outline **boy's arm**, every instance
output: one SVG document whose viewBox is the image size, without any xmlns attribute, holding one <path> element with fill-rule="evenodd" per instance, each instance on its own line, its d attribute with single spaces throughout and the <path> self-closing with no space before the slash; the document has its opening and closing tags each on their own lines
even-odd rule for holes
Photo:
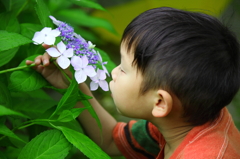
<svg viewBox="0 0 240 159">
<path fill-rule="evenodd" d="M 116 145 L 113 139 L 112 132 L 117 123 L 117 121 L 103 108 L 95 98 L 85 83 L 83 83 L 79 85 L 80 90 L 85 94 L 93 97 L 93 98 L 89 100 L 89 101 L 96 112 L 100 120 L 102 127 L 102 133 L 96 121 L 91 115 L 88 111 L 83 111 L 78 118 L 79 121 L 83 127 L 89 137 L 104 150 L 107 154 L 112 155 L 122 155 L 116 146 Z M 78 102 L 75 107 L 79 108 L 84 107 L 81 102 Z"/>
</svg>

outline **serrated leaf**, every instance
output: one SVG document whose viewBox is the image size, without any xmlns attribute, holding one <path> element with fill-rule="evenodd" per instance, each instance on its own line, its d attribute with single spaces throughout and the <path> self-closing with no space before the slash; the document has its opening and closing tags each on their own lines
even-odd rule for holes
<svg viewBox="0 0 240 159">
<path fill-rule="evenodd" d="M 111 32 L 115 34 L 116 32 L 114 28 L 107 20 L 91 16 L 86 14 L 85 12 L 78 9 L 72 9 L 70 10 L 62 10 L 58 12 L 58 14 L 70 23 L 77 24 L 81 26 L 92 27 L 100 27 L 106 29 Z"/>
<path fill-rule="evenodd" d="M 16 47 L 8 50 L 2 51 L 0 53 L 0 67 L 8 63 L 16 54 L 19 49 L 19 47 Z"/>
<path fill-rule="evenodd" d="M 13 72 L 10 76 L 10 80 L 9 89 L 12 91 L 14 91 L 19 92 L 17 91 L 24 92 L 31 91 L 39 89 L 46 85 L 47 85 L 47 81 L 43 78 L 41 74 L 40 74 L 34 70 L 30 68 L 26 68 L 20 71 L 17 71 Z M 37 55 L 38 54 L 31 56 L 27 58 L 28 60 L 32 60 L 33 61 Z M 26 59 L 25 59 L 18 65 L 21 66 L 25 66 L 25 63 Z"/>
<path fill-rule="evenodd" d="M 21 91 L 23 92 L 36 90 L 41 88 L 47 84 L 47 81 L 43 79 L 43 77 L 39 73 L 34 70 L 24 71 L 24 70 L 22 71 L 16 71 L 11 74 L 10 79 L 9 89 L 12 91 L 17 91 L 15 92 Z"/>
<path fill-rule="evenodd" d="M 57 120 L 57 121 L 62 122 L 68 122 L 73 120 L 78 117 L 80 113 L 86 109 L 88 108 L 74 108 L 70 110 L 65 110 L 62 112 L 61 113 Z"/>
<path fill-rule="evenodd" d="M 24 141 L 16 135 L 8 128 L 7 127 L 4 123 L 4 120 L 2 119 L 0 119 L 0 134 L 13 138 L 14 138 L 20 141 L 25 143 L 25 141 Z"/>
<path fill-rule="evenodd" d="M 73 3 L 82 7 L 86 7 L 105 11 L 107 10 L 104 8 L 99 4 L 92 1 L 86 0 L 71 0 L 72 3 L 73 1 Z"/>
<path fill-rule="evenodd" d="M 43 0 L 36 0 L 36 4 L 37 4 L 35 8 L 36 10 L 36 12 L 41 23 L 43 27 L 52 27 L 53 25 L 49 17 L 50 16 L 50 12 Z"/>
<path fill-rule="evenodd" d="M 23 45 L 33 42 L 31 40 L 19 34 L 15 33 L 10 33 L 6 31 L 2 30 L 0 30 L 0 51 L 4 51 L 10 49 Z"/>
<path fill-rule="evenodd" d="M 71 149 L 71 144 L 69 143 L 61 132 L 62 131 L 56 130 L 49 130 L 40 134 L 33 139 L 28 143 L 26 145 L 22 150 L 18 157 L 18 159 L 51 159 L 49 158 L 56 159 L 64 159 L 67 155 L 68 154 L 70 149 Z"/>
<path fill-rule="evenodd" d="M 21 25 L 20 23 L 21 33 L 22 35 L 30 39 L 32 39 L 35 33 L 36 32 L 41 30 L 42 28 L 42 26 L 38 24 L 26 23 L 22 23 Z"/>
<path fill-rule="evenodd" d="M 11 116 L 18 116 L 22 117 L 29 118 L 29 117 L 23 114 L 12 110 L 7 108 L 2 105 L 0 105 L 0 116 L 4 116 L 8 115 Z"/>
<path fill-rule="evenodd" d="M 85 155 L 89 158 L 94 159 L 110 159 L 110 157 L 97 145 L 90 139 L 85 135 L 83 134 L 68 128 L 60 126 L 56 126 L 57 129 L 61 130 L 64 135 L 70 143 L 71 143 L 76 147 Z"/>
<path fill-rule="evenodd" d="M 54 100 L 46 94 L 43 90 L 39 89 L 34 91 L 28 92 L 16 92 L 18 93 L 12 92 L 12 95 L 14 110 L 21 112 L 27 115 L 32 119 L 36 119 L 37 118 L 47 111 L 49 109 L 57 105 L 57 101 Z"/>
</svg>

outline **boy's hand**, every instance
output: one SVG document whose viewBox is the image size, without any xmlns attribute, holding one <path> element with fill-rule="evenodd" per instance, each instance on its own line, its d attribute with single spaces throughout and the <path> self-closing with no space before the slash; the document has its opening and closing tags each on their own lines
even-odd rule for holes
<svg viewBox="0 0 240 159">
<path fill-rule="evenodd" d="M 41 73 L 44 78 L 51 84 L 55 87 L 61 89 L 68 88 L 69 84 L 69 82 L 66 78 L 61 72 L 57 66 L 52 62 L 50 62 L 51 57 L 47 54 L 49 53 L 45 53 L 42 55 L 40 55 L 35 58 L 34 62 L 29 60 L 26 61 L 26 64 L 29 65 L 33 63 L 34 63 L 37 65 L 31 68 L 35 69 L 37 72 Z M 71 74 L 70 70 L 67 69 L 63 71 L 71 78 L 72 75 Z M 49 46 L 47 45 L 43 45 L 44 48 L 49 48 Z"/>
</svg>

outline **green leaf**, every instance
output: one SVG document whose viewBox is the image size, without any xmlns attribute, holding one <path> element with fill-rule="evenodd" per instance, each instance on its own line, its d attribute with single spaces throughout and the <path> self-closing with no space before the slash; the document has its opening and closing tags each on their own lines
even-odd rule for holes
<svg viewBox="0 0 240 159">
<path fill-rule="evenodd" d="M 1 25 L 0 26 L 0 30 L 5 30 L 9 32 L 13 32 L 18 33 L 20 32 L 20 26 L 18 21 L 15 15 L 11 12 L 4 12 L 6 13 L 1 13 L 0 16 Z"/>
<path fill-rule="evenodd" d="M 101 5 L 92 1 L 86 0 L 72 0 L 70 1 L 77 5 L 84 7 L 92 8 L 100 10 L 106 11 Z"/>
<path fill-rule="evenodd" d="M 19 47 L 16 47 L 8 50 L 2 51 L 0 53 L 0 66 L 2 66 L 8 63 L 16 54 L 19 49 Z"/>
<path fill-rule="evenodd" d="M 4 115 L 14 116 L 18 116 L 22 117 L 29 118 L 29 117 L 23 114 L 12 110 L 5 107 L 1 105 L 0 106 L 0 116 L 6 116 Z"/>
<path fill-rule="evenodd" d="M 0 81 L 0 103 L 1 105 L 5 105 L 7 107 L 12 107 L 12 99 L 10 93 L 10 92 L 6 86 L 5 84 Z"/>
<path fill-rule="evenodd" d="M 11 74 L 10 79 L 9 89 L 12 91 L 17 91 L 15 92 L 21 91 L 23 92 L 36 90 L 41 88 L 47 84 L 47 81 L 43 79 L 43 77 L 39 73 L 34 70 L 26 71 L 22 70 L 24 71 L 16 71 Z"/>
<path fill-rule="evenodd" d="M 64 110 L 60 115 L 57 120 L 57 121 L 62 122 L 68 122 L 73 120 L 78 117 L 80 113 L 86 109 L 88 108 L 73 108 L 75 109 L 68 110 Z"/>
<path fill-rule="evenodd" d="M 60 126 L 56 126 L 57 129 L 61 130 L 64 135 L 70 143 L 71 143 L 76 147 L 84 154 L 89 158 L 94 159 L 110 159 L 110 157 L 102 150 L 101 149 L 98 145 L 96 145 L 93 141 L 83 134 L 68 128 Z"/>
<path fill-rule="evenodd" d="M 0 30 L 0 51 L 4 51 L 10 49 L 23 45 L 27 44 L 32 42 L 32 41 L 25 37 L 19 34 L 15 33 L 10 33 L 6 31 L 2 30 Z"/>
<path fill-rule="evenodd" d="M 41 23 L 43 27 L 53 27 L 53 23 L 51 21 L 49 17 L 50 16 L 50 12 L 43 0 L 36 0 L 37 6 L 36 4 L 35 10 L 36 8 L 36 12 Z"/>
<path fill-rule="evenodd" d="M 41 88 L 46 85 L 47 85 L 47 81 L 43 78 L 41 74 L 40 74 L 34 70 L 30 68 L 25 68 L 24 70 L 18 71 L 13 72 L 10 76 L 10 81 L 9 88 L 11 91 L 15 91 L 17 92 L 19 91 L 24 92 L 36 90 Z M 34 55 L 27 58 L 28 60 L 32 60 L 33 61 L 37 55 Z M 25 63 L 26 59 L 22 61 L 19 66 L 23 66 L 27 65 Z"/>
<path fill-rule="evenodd" d="M 49 109 L 57 105 L 57 101 L 54 100 L 46 94 L 43 90 L 39 89 L 34 91 L 28 92 L 12 92 L 13 106 L 15 111 L 21 112 L 27 115 L 33 119 L 39 118 L 42 114 L 43 114 Z"/>
<path fill-rule="evenodd" d="M 67 155 L 68 154 L 70 149 L 71 149 L 71 145 L 70 144 L 59 130 L 49 130 L 40 134 L 33 139 L 28 143 L 26 145 L 22 150 L 18 157 L 18 159 L 51 159 L 49 158 L 56 159 L 64 159 Z"/>
<path fill-rule="evenodd" d="M 78 85 L 75 79 L 76 78 L 74 78 L 71 83 L 69 87 L 64 95 L 59 102 L 57 107 L 54 113 L 53 114 L 53 115 L 58 113 L 64 110 L 65 109 L 70 109 L 74 107 L 77 101 L 78 93 Z"/>
<path fill-rule="evenodd" d="M 104 28 L 111 32 L 115 34 L 116 32 L 114 28 L 107 20 L 95 17 L 88 15 L 83 11 L 78 9 L 72 9 L 70 10 L 62 10 L 58 12 L 59 15 L 65 19 L 62 20 L 67 20 L 68 22 L 73 24 L 77 24 L 81 26 L 92 27 L 99 27 Z"/>
<path fill-rule="evenodd" d="M 4 123 L 4 120 L 2 119 L 0 119 L 0 134 L 13 138 L 14 138 L 20 141 L 25 143 L 25 141 L 24 141 L 16 135 L 9 129 L 7 127 Z"/>
<path fill-rule="evenodd" d="M 42 28 L 42 26 L 37 24 L 27 23 L 22 23 L 21 25 L 20 23 L 21 30 L 21 34 L 26 37 L 30 39 L 32 39 L 35 33 L 36 32 L 41 30 Z"/>
</svg>

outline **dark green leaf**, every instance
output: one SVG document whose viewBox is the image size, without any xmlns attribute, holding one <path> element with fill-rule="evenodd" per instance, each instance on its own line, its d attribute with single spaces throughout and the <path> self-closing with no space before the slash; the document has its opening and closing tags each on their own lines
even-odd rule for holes
<svg viewBox="0 0 240 159">
<path fill-rule="evenodd" d="M 30 39 L 32 39 L 35 33 L 35 32 L 40 31 L 42 30 L 42 26 L 38 24 L 26 23 L 22 23 L 21 25 L 20 23 L 21 30 L 21 34 L 26 37 Z"/>
<path fill-rule="evenodd" d="M 32 140 L 24 147 L 19 155 L 18 159 L 51 159 L 49 158 L 56 159 L 64 159 L 67 155 L 68 154 L 70 149 L 71 149 L 71 145 L 70 144 L 59 130 L 49 130 L 42 133 L 37 136 Z"/>
<path fill-rule="evenodd" d="M 16 15 L 19 14 L 26 4 L 28 2 L 25 0 L 1 0 L 5 7 L 7 11 L 10 11 L 15 12 Z"/>
<path fill-rule="evenodd" d="M 35 10 L 36 8 L 36 12 L 41 23 L 43 27 L 52 27 L 53 25 L 53 24 L 50 19 L 49 16 L 50 16 L 50 12 L 43 0 L 36 0 L 37 6 L 36 4 Z"/>
<path fill-rule="evenodd" d="M 105 11 L 105 9 L 99 4 L 89 0 L 71 0 L 73 3 L 83 7 L 85 7 L 97 9 Z"/>
<path fill-rule="evenodd" d="M 73 108 L 75 109 L 67 110 L 62 111 L 62 112 L 57 120 L 57 121 L 62 122 L 68 122 L 73 120 L 78 117 L 80 113 L 86 109 L 88 108 Z"/>
<path fill-rule="evenodd" d="M 27 115 L 33 119 L 39 118 L 42 114 L 43 114 L 49 109 L 57 105 L 57 101 L 54 100 L 47 95 L 43 90 L 39 89 L 34 91 L 28 92 L 22 92 L 16 93 L 12 92 L 12 97 L 14 101 L 13 102 L 14 110 L 21 112 Z"/>
<path fill-rule="evenodd" d="M 104 28 L 113 33 L 117 33 L 116 32 L 114 28 L 107 20 L 91 16 L 86 14 L 85 12 L 78 9 L 73 9 L 69 10 L 61 10 L 58 14 L 70 23 L 88 27 L 99 27 Z"/>
<path fill-rule="evenodd" d="M 11 108 L 12 106 L 12 99 L 10 93 L 10 92 L 6 86 L 5 84 L 0 81 L 0 104 L 2 105 L 6 105 L 4 106 L 9 107 Z"/>
<path fill-rule="evenodd" d="M 58 105 L 54 114 L 56 114 L 64 110 L 65 109 L 70 109 L 74 107 L 77 101 L 78 93 L 78 85 L 75 79 L 76 78 L 74 78 L 71 83 L 69 87 L 64 95 L 61 99 L 59 103 L 58 104 Z"/>
<path fill-rule="evenodd" d="M 6 13 L 1 13 L 0 16 L 1 25 L 0 26 L 0 30 L 5 30 L 9 32 L 13 32 L 18 33 L 20 32 L 20 26 L 18 21 L 15 15 L 11 12 L 4 12 Z"/>
<path fill-rule="evenodd" d="M 10 33 L 6 31 L 2 30 L 0 30 L 0 51 L 4 51 L 10 49 L 23 45 L 27 44 L 32 42 L 32 41 L 25 37 L 19 34 L 15 33 Z"/>
<path fill-rule="evenodd" d="M 20 141 L 25 143 L 25 141 L 24 141 L 16 135 L 8 128 L 7 127 L 5 124 L 4 120 L 0 119 L 0 134 L 13 138 L 14 138 Z"/>
<path fill-rule="evenodd" d="M 0 116 L 6 116 L 4 115 L 14 116 L 18 116 L 28 118 L 30 117 L 27 117 L 27 116 L 23 114 L 12 110 L 5 107 L 1 105 L 0 106 Z"/>
<path fill-rule="evenodd" d="M 93 141 L 83 134 L 68 128 L 60 126 L 55 127 L 57 128 L 62 131 L 62 132 L 69 142 L 73 144 L 76 147 L 84 154 L 89 158 L 94 159 L 110 159 L 110 158 L 104 151 L 99 148 L 100 147 L 93 142 Z"/>
<path fill-rule="evenodd" d="M 2 51 L 0 53 L 0 66 L 2 66 L 8 63 L 16 54 L 19 48 L 20 47 L 16 47 L 8 50 Z"/>
</svg>

